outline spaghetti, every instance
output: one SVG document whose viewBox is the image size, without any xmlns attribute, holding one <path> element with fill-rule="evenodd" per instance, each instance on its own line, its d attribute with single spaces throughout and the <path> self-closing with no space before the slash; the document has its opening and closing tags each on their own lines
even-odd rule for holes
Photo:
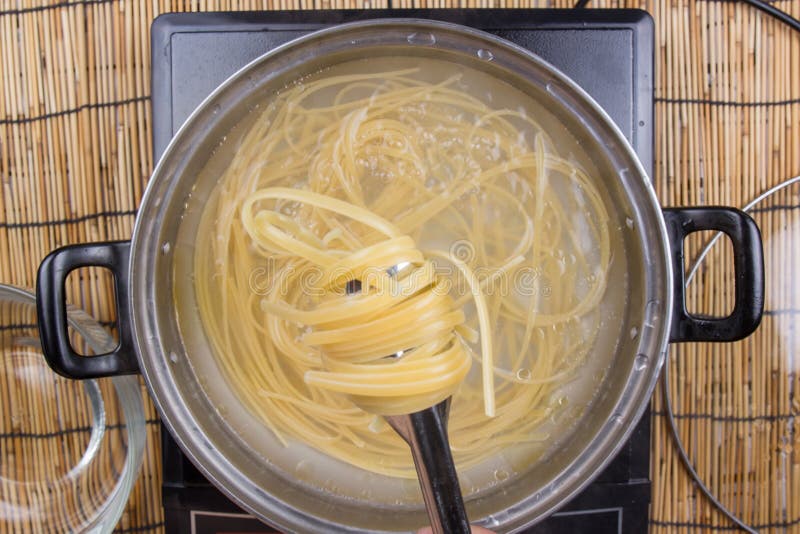
<svg viewBox="0 0 800 534">
<path fill-rule="evenodd" d="M 241 402 L 283 440 L 298 439 L 338 459 L 380 474 L 416 478 L 408 448 L 379 416 L 413 412 L 453 395 L 449 439 L 459 468 L 475 465 L 508 445 L 546 439 L 543 425 L 560 404 L 556 392 L 587 356 L 599 329 L 598 306 L 604 296 L 611 257 L 609 218 L 598 190 L 580 166 L 559 155 L 546 131 L 523 110 L 493 109 L 465 89 L 459 74 L 431 82 L 416 68 L 364 74 L 325 74 L 293 85 L 274 98 L 244 137 L 205 210 L 195 256 L 195 289 L 201 317 L 215 357 Z"/>
</svg>

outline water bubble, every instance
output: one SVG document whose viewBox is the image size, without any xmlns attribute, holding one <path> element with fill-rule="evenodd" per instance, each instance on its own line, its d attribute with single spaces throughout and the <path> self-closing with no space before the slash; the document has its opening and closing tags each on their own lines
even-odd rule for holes
<svg viewBox="0 0 800 534">
<path fill-rule="evenodd" d="M 627 217 L 625 221 L 626 225 L 628 229 L 633 229 L 634 227 L 634 222 L 632 218 L 628 217 Z"/>
<path fill-rule="evenodd" d="M 212 111 L 213 114 L 218 114 L 221 110 L 221 106 L 217 104 L 213 106 Z"/>
<path fill-rule="evenodd" d="M 592 378 L 593 382 L 596 384 L 602 383 L 605 378 L 606 372 L 607 371 L 603 370 L 602 371 L 595 373 L 593 373 Z"/>
<path fill-rule="evenodd" d="M 494 476 L 497 481 L 501 482 L 507 480 L 509 477 L 509 472 L 504 469 L 498 469 L 494 471 Z"/>
<path fill-rule="evenodd" d="M 169 242 L 165 242 L 164 244 L 163 242 L 161 249 L 163 254 L 165 254 L 165 255 L 169 253 L 171 249 L 171 246 Z"/>
<path fill-rule="evenodd" d="M 309 460 L 300 460 L 295 467 L 295 474 L 299 477 L 304 477 L 308 476 L 311 472 L 311 466 Z"/>
<path fill-rule="evenodd" d="M 562 484 L 557 481 L 554 481 L 554 482 L 550 484 L 544 489 L 543 493 L 548 495 L 557 492 L 562 485 Z"/>
<path fill-rule="evenodd" d="M 646 369 L 649 363 L 649 359 L 647 355 L 643 354 L 638 354 L 634 360 L 633 367 L 635 371 L 642 371 Z"/>
<path fill-rule="evenodd" d="M 430 33 L 426 32 L 416 32 L 407 36 L 407 43 L 414 45 L 432 45 L 436 43 L 436 39 L 434 35 Z"/>
<path fill-rule="evenodd" d="M 177 354 L 173 351 L 174 352 L 170 352 L 169 356 L 169 360 L 173 363 L 177 363 L 178 359 L 178 358 Z"/>
<path fill-rule="evenodd" d="M 616 413 L 611 416 L 610 421 L 614 424 L 618 425 L 622 425 L 624 422 L 624 418 L 622 414 Z"/>
<path fill-rule="evenodd" d="M 492 52 L 488 50 L 484 49 L 479 49 L 477 52 L 477 56 L 481 59 L 487 61 L 491 61 L 495 58 Z"/>
<path fill-rule="evenodd" d="M 500 521 L 493 515 L 489 514 L 491 515 L 486 516 L 483 521 L 483 526 L 489 528 L 491 528 L 496 527 L 500 525 Z"/>
<path fill-rule="evenodd" d="M 519 380 L 530 380 L 530 379 L 532 375 L 531 370 L 526 368 L 521 368 L 517 370 L 516 375 Z"/>
<path fill-rule="evenodd" d="M 635 339 L 638 334 L 638 328 L 636 327 L 632 327 L 629 334 L 631 339 Z"/>
<path fill-rule="evenodd" d="M 645 320 L 644 325 L 652 328 L 659 319 L 660 317 L 659 313 L 660 300 L 651 300 L 646 304 L 645 313 Z"/>
</svg>

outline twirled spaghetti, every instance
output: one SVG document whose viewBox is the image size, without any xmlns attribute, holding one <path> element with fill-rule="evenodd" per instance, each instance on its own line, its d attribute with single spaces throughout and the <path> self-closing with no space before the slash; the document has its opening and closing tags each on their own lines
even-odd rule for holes
<svg viewBox="0 0 800 534">
<path fill-rule="evenodd" d="M 463 87 L 459 74 L 431 82 L 415 68 L 364 74 L 325 73 L 287 88 L 273 98 L 243 139 L 204 212 L 195 258 L 195 291 L 204 328 L 220 367 L 243 404 L 284 440 L 297 439 L 343 461 L 389 476 L 416 477 L 407 447 L 376 415 L 411 412 L 453 395 L 449 437 L 459 469 L 475 464 L 508 445 L 544 439 L 540 427 L 559 405 L 554 395 L 586 357 L 598 332 L 597 307 L 604 295 L 611 258 L 609 219 L 599 191 L 580 166 L 559 155 L 551 138 L 524 110 L 494 109 Z"/>
<path fill-rule="evenodd" d="M 287 255 L 307 261 L 302 267 L 309 273 L 316 269 L 319 281 L 314 285 L 320 301 L 310 312 L 298 309 L 297 304 L 269 298 L 262 301 L 262 310 L 284 320 L 296 321 L 313 329 L 301 339 L 306 345 L 318 348 L 326 371 L 310 370 L 303 375 L 308 385 L 348 394 L 363 410 L 382 415 L 394 415 L 422 410 L 452 395 L 470 369 L 471 359 L 457 331 L 463 330 L 464 316 L 435 274 L 433 267 L 409 236 L 402 236 L 394 225 L 367 210 L 331 197 L 291 189 L 271 188 L 258 191 L 247 198 L 241 210 L 242 225 L 264 255 Z M 298 225 L 295 220 L 272 210 L 256 210 L 255 205 L 265 200 L 290 200 L 348 217 L 384 234 L 386 239 L 372 245 L 352 251 L 328 246 L 338 232 L 335 228 L 318 229 L 322 240 Z M 480 327 L 484 354 L 491 354 L 491 334 L 480 289 L 476 288 L 478 303 L 484 312 Z M 490 378 L 483 389 L 487 415 L 494 415 L 493 383 Z M 359 287 L 357 295 L 347 295 L 347 287 L 356 281 Z M 485 366 L 491 370 L 491 359 L 486 357 Z M 387 359 L 387 355 L 402 355 L 397 359 Z"/>
</svg>

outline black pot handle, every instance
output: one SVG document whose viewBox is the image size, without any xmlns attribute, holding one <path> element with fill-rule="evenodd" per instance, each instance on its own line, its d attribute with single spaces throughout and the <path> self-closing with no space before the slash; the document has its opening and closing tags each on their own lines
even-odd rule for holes
<svg viewBox="0 0 800 534">
<path fill-rule="evenodd" d="M 129 313 L 128 276 L 130 249 L 130 241 L 67 246 L 54 251 L 45 258 L 39 267 L 36 294 L 39 331 L 43 353 L 48 363 L 53 370 L 66 377 L 77 379 L 97 378 L 106 376 L 137 373 L 139 369 L 132 339 L 132 325 Z M 70 344 L 67 326 L 67 311 L 65 295 L 65 281 L 70 272 L 78 268 L 89 266 L 106 267 L 113 273 L 115 286 L 117 317 L 120 342 L 114 350 L 104 354 L 88 357 L 77 354 Z"/>
<path fill-rule="evenodd" d="M 762 317 L 764 298 L 764 270 L 762 245 L 760 231 L 751 217 L 740 210 L 724 207 L 698 208 L 671 208 L 662 210 L 672 251 L 673 283 L 673 307 L 670 342 L 701 341 L 735 341 L 750 335 L 758 326 Z M 735 301 L 733 311 L 729 316 L 720 318 L 692 315 L 687 312 L 685 300 L 684 239 L 689 234 L 705 230 L 723 231 L 730 239 L 733 246 L 735 286 Z"/>
</svg>

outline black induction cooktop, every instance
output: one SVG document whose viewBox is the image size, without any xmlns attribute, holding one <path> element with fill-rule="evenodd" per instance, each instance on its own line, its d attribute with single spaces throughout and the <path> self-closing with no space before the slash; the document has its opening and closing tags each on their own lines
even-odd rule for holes
<svg viewBox="0 0 800 534">
<path fill-rule="evenodd" d="M 463 24 L 498 35 L 538 54 L 581 85 L 607 112 L 633 146 L 649 175 L 653 170 L 653 22 L 646 12 L 635 10 L 582 10 L 480 9 L 417 10 L 357 10 L 170 14 L 159 17 L 152 25 L 152 94 L 154 157 L 158 158 L 182 123 L 204 98 L 237 69 L 273 48 L 316 29 L 347 22 L 374 18 L 397 17 L 427 18 Z M 640 533 L 647 529 L 650 494 L 649 467 L 650 429 L 648 412 L 639 423 L 633 435 L 613 461 L 587 488 L 553 516 L 524 532 L 543 533 Z M 203 478 L 164 429 L 163 434 L 163 502 L 165 509 L 165 528 L 168 533 L 217 534 L 224 532 L 274 532 L 271 528 L 246 515 Z"/>
</svg>

